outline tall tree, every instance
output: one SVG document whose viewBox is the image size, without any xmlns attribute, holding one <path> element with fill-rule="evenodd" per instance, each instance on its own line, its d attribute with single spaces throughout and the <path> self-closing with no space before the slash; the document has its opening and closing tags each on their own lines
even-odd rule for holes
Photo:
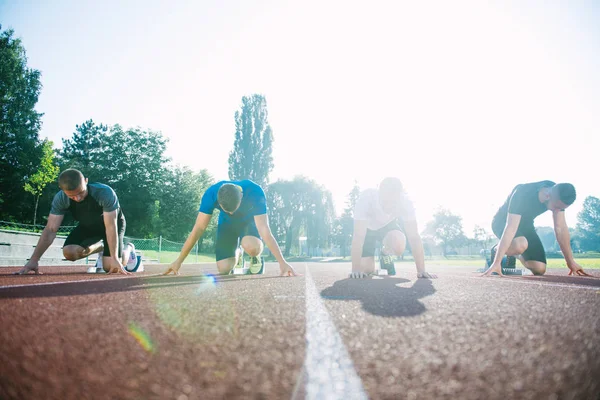
<svg viewBox="0 0 600 400">
<path fill-rule="evenodd" d="M 314 181 L 304 177 L 297 177 L 290 181 L 281 180 L 269 185 L 269 194 L 267 198 L 270 224 L 274 235 L 280 243 L 285 243 L 284 250 L 284 255 L 289 256 L 291 250 L 299 236 L 303 233 L 307 238 L 308 247 L 327 247 L 331 242 L 331 231 L 335 213 L 330 192 L 326 190 Z"/>
<path fill-rule="evenodd" d="M 600 199 L 589 195 L 584 201 L 582 210 L 578 213 L 577 234 L 581 248 L 588 251 L 600 251 Z"/>
<path fill-rule="evenodd" d="M 340 246 L 341 255 L 344 257 L 349 255 L 349 250 L 352 239 L 354 224 L 353 214 L 356 203 L 360 195 L 360 188 L 356 180 L 352 189 L 347 196 L 346 206 L 341 216 L 335 220 L 334 229 L 334 240 L 336 244 Z"/>
<path fill-rule="evenodd" d="M 453 214 L 448 210 L 444 209 L 438 209 L 433 217 L 434 219 L 428 223 L 424 232 L 426 236 L 433 238 L 437 244 L 442 246 L 443 255 L 446 256 L 448 247 L 455 248 L 465 243 L 466 238 L 463 232 L 462 219 L 460 216 Z"/>
<path fill-rule="evenodd" d="M 100 170 L 104 168 L 108 160 L 104 159 L 106 151 L 106 141 L 109 134 L 109 130 L 108 126 L 101 124 L 97 125 L 90 119 L 80 125 L 76 125 L 76 129 L 71 138 L 67 139 L 62 139 L 63 143 L 63 147 L 60 153 L 61 159 L 61 169 L 74 168 L 83 172 L 92 182 L 102 178 Z"/>
<path fill-rule="evenodd" d="M 159 200 L 165 174 L 165 165 L 168 160 L 165 156 L 167 139 L 159 132 L 137 128 L 124 130 L 119 124 L 108 128 L 102 125 L 97 126 L 90 120 L 78 127 L 72 139 L 63 140 L 64 149 L 61 153 L 61 164 L 65 167 L 76 167 L 92 182 L 99 182 L 111 186 L 116 192 L 127 221 L 127 233 L 132 236 L 145 237 L 156 235 L 156 216 L 158 211 L 156 200 Z"/>
<path fill-rule="evenodd" d="M 42 155 L 38 169 L 27 181 L 24 186 L 24 190 L 34 196 L 35 201 L 33 221 L 34 226 L 36 224 L 39 199 L 47 185 L 52 182 L 55 181 L 58 176 L 59 169 L 55 162 L 55 153 L 53 147 L 53 142 L 45 139 L 42 144 Z"/>
<path fill-rule="evenodd" d="M 273 138 L 272 130 L 268 122 L 267 102 L 264 96 L 257 94 L 242 98 L 242 104 L 241 111 L 236 111 L 235 116 L 236 131 L 233 148 L 229 156 L 229 178 L 232 180 L 251 179 L 265 189 L 269 182 L 269 175 L 273 168 L 272 148 Z"/>
<path fill-rule="evenodd" d="M 209 173 L 205 170 L 196 173 L 187 167 L 171 167 L 167 169 L 160 199 L 159 221 L 160 225 L 157 229 L 161 235 L 175 241 L 185 241 L 193 226 L 197 217 L 201 198 L 208 187 L 214 182 Z"/>
<path fill-rule="evenodd" d="M 35 109 L 42 86 L 40 79 L 41 75 L 40 71 L 28 67 L 26 53 L 20 39 L 13 37 L 14 31 L 10 29 L 3 31 L 0 24 L 0 186 L 2 190 L 0 194 L 0 218 L 9 219 L 24 220 L 31 209 L 26 200 L 28 196 L 22 189 L 27 179 L 34 174 L 39 163 L 42 152 L 38 136 L 41 125 L 41 118 L 43 114 L 36 111 Z"/>
</svg>

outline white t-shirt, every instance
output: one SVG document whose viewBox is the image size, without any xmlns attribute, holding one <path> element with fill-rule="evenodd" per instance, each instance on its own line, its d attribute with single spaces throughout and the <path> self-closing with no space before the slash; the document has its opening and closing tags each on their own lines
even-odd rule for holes
<svg viewBox="0 0 600 400">
<path fill-rule="evenodd" d="M 376 189 L 367 189 L 362 191 L 357 201 L 354 211 L 354 220 L 368 221 L 367 229 L 372 230 L 377 230 L 382 228 L 394 220 L 400 218 L 404 221 L 412 221 L 416 220 L 414 207 L 411 201 L 407 196 L 403 196 L 396 215 L 386 214 L 382 208 L 379 201 L 379 191 Z"/>
</svg>

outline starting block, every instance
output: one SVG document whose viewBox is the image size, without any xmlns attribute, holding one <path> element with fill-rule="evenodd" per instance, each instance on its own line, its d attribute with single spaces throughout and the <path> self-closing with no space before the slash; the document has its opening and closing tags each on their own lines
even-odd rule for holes
<svg viewBox="0 0 600 400">
<path fill-rule="evenodd" d="M 388 276 L 388 271 L 384 269 L 375 269 L 373 276 Z"/>
<path fill-rule="evenodd" d="M 244 275 L 249 273 L 249 268 L 247 265 L 246 261 L 242 259 L 242 264 L 240 267 L 239 263 L 235 265 L 231 271 L 230 270 L 229 275 Z"/>
</svg>

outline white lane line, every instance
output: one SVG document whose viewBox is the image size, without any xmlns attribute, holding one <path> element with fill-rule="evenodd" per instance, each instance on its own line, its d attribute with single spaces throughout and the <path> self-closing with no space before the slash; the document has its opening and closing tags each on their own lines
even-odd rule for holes
<svg viewBox="0 0 600 400">
<path fill-rule="evenodd" d="M 508 283 L 513 283 L 534 285 L 541 286 L 559 287 L 577 289 L 600 290 L 600 286 L 589 286 L 574 284 L 569 284 L 546 282 L 540 281 L 522 280 L 515 278 L 486 277 L 471 276 L 451 275 L 445 275 L 440 274 L 439 276 L 445 276 L 458 278 L 479 279 L 484 279 L 487 281 L 493 279 L 499 282 Z"/>
<path fill-rule="evenodd" d="M 95 282 L 112 280 L 116 280 L 133 278 L 135 277 L 118 277 L 114 276 L 116 277 L 97 278 L 89 280 L 80 280 L 62 281 L 54 282 L 34 283 L 30 284 L 8 285 L 0 286 L 0 290 L 4 289 L 24 287 L 47 286 L 52 285 L 56 285 L 78 283 Z M 147 277 L 151 277 L 160 276 L 163 274 L 153 274 L 151 275 L 144 275 L 137 278 Z"/>
<path fill-rule="evenodd" d="M 343 342 L 322 301 L 312 278 L 309 267 L 305 263 L 306 299 L 306 356 L 304 365 L 307 377 L 306 384 L 306 399 L 368 399 L 361 381 L 355 370 L 351 359 Z"/>
</svg>

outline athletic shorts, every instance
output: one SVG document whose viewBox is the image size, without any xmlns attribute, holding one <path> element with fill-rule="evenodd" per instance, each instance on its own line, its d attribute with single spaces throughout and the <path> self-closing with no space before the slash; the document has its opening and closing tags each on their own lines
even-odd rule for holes
<svg viewBox="0 0 600 400">
<path fill-rule="evenodd" d="M 78 245 L 85 248 L 98 242 L 103 241 L 104 248 L 103 252 L 103 256 L 107 257 L 111 256 L 107 240 L 105 227 L 100 228 L 102 229 L 85 227 L 79 225 L 73 229 L 65 241 L 64 246 L 71 245 Z M 120 259 L 124 246 L 124 236 L 126 225 L 124 218 L 119 220 L 118 221 L 117 226 L 118 254 Z"/>
<path fill-rule="evenodd" d="M 245 236 L 253 236 L 261 239 L 255 223 L 253 219 L 248 221 L 237 221 L 229 219 L 224 219 L 219 221 L 217 228 L 216 246 L 216 261 L 234 257 L 236 250 L 240 245 L 240 239 Z"/>
<path fill-rule="evenodd" d="M 404 233 L 403 227 L 401 225 L 398 220 L 394 220 L 385 226 L 377 230 L 372 230 L 368 229 L 366 234 L 365 239 L 363 246 L 362 257 L 374 257 L 375 253 L 375 249 L 378 244 L 381 245 L 385 236 L 388 232 L 396 230 Z"/>
<path fill-rule="evenodd" d="M 533 221 L 521 221 L 514 237 L 525 237 L 528 243 L 528 246 L 526 250 L 522 255 L 524 260 L 529 261 L 537 261 L 547 264 L 545 250 L 541 241 L 534 227 Z M 492 225 L 492 232 L 500 239 L 504 231 L 506 223 L 506 219 L 502 218 L 494 218 Z"/>
</svg>

